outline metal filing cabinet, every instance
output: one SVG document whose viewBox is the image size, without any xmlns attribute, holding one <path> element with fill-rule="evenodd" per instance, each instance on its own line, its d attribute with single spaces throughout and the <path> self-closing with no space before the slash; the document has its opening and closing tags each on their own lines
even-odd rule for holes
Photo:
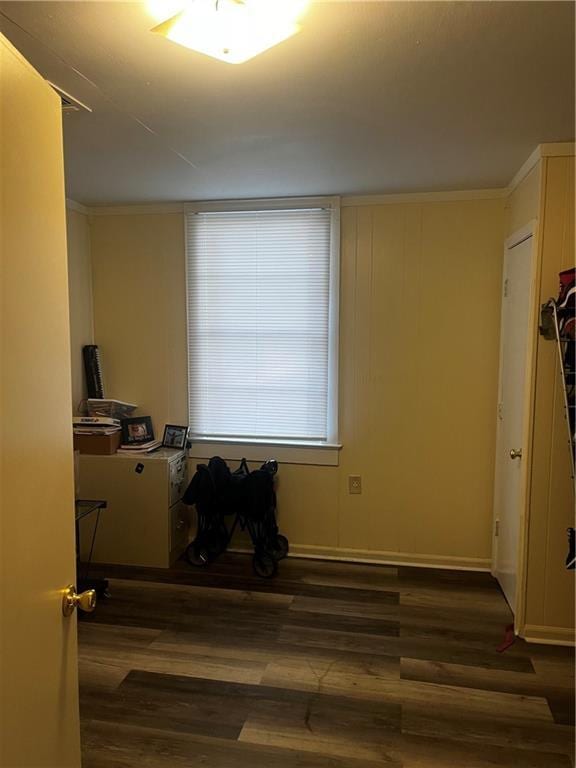
<svg viewBox="0 0 576 768">
<path fill-rule="evenodd" d="M 189 523 L 187 507 L 180 501 L 187 486 L 187 461 L 183 450 L 161 449 L 153 453 L 136 456 L 120 454 L 106 456 L 81 454 L 80 459 L 80 494 L 84 499 L 103 499 L 107 501 L 107 509 L 102 510 L 94 542 L 92 562 L 160 567 L 169 567 L 183 552 L 188 542 Z M 80 522 L 80 547 L 82 560 L 88 561 L 96 519 L 94 515 Z"/>
</svg>

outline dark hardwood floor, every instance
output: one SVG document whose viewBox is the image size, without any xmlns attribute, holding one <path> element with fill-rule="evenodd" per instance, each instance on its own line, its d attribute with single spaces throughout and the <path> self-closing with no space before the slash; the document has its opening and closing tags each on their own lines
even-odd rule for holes
<svg viewBox="0 0 576 768">
<path fill-rule="evenodd" d="M 414 568 L 357 565 L 292 559 L 281 562 L 279 577 L 267 582 L 252 575 L 250 558 L 227 554 L 206 570 L 195 570 L 183 562 L 169 570 L 93 566 L 92 572 L 110 576 L 112 597 L 79 623 L 83 768 L 373 768 L 570 768 L 574 749 L 574 655 L 570 649 L 527 644 L 519 640 L 505 653 L 495 651 L 511 618 L 505 602 L 490 575 Z"/>
</svg>

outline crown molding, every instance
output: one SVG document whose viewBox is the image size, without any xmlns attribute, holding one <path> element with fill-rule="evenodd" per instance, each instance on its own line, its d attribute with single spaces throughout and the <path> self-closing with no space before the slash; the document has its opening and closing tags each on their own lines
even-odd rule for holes
<svg viewBox="0 0 576 768">
<path fill-rule="evenodd" d="M 153 203 L 101 206 L 89 206 L 88 211 L 91 216 L 132 215 L 142 215 L 165 214 L 184 213 L 185 207 L 189 204 L 185 202 L 175 202 L 173 203 Z"/>
<path fill-rule="evenodd" d="M 427 192 L 373 195 L 344 196 L 340 198 L 340 205 L 348 207 L 402 203 L 441 202 L 505 198 L 509 192 L 507 188 L 463 190 L 436 192 Z M 202 210 L 214 210 L 223 205 L 229 208 L 233 203 L 246 209 L 255 202 L 262 204 L 264 200 L 254 201 L 239 200 L 235 201 L 180 202 L 168 203 L 153 203 L 101 206 L 82 206 L 72 201 L 67 201 L 68 207 L 93 216 L 144 215 L 171 214 Z M 313 203 L 338 200 L 337 196 L 327 197 L 293 198 L 282 199 L 282 204 L 286 204 L 295 199 L 300 205 L 305 201 Z M 271 198 L 268 202 L 277 203 L 277 199 Z"/>
<path fill-rule="evenodd" d="M 514 176 L 509 184 L 508 189 L 509 195 L 521 183 L 541 159 L 551 157 L 559 157 L 574 156 L 576 146 L 574 142 L 554 142 L 541 144 L 536 147 Z"/>
<path fill-rule="evenodd" d="M 573 142 L 565 142 L 545 143 L 540 145 L 541 155 L 543 157 L 573 156 L 575 153 L 576 144 Z"/>
<path fill-rule="evenodd" d="M 390 194 L 374 195 L 342 196 L 341 201 L 341 207 L 351 207 L 389 204 L 434 202 L 449 202 L 469 200 L 477 200 L 505 198 L 508 193 L 507 188 L 494 188 L 490 189 L 460 190 Z"/>
<path fill-rule="evenodd" d="M 73 210 L 84 215 L 90 215 L 91 209 L 76 201 L 66 197 L 66 208 L 69 210 Z"/>
<path fill-rule="evenodd" d="M 513 192 L 516 188 L 526 177 L 541 159 L 541 147 L 540 145 L 536 147 L 513 177 L 509 184 L 508 189 L 509 194 Z"/>
</svg>

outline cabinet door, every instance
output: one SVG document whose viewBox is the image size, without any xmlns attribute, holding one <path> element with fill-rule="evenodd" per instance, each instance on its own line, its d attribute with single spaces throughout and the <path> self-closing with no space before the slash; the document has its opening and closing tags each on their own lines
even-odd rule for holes
<svg viewBox="0 0 576 768">
<path fill-rule="evenodd" d="M 83 498 L 107 500 L 107 508 L 100 513 L 100 521 L 95 535 L 92 562 L 164 567 L 169 566 L 170 526 L 167 485 L 167 463 L 162 461 L 140 461 L 131 458 L 108 456 L 82 456 L 80 461 L 81 473 L 80 485 Z M 85 562 L 88 557 L 97 516 L 93 515 L 81 523 L 81 556 Z M 136 471 L 140 465 L 145 468 L 140 472 Z"/>
</svg>

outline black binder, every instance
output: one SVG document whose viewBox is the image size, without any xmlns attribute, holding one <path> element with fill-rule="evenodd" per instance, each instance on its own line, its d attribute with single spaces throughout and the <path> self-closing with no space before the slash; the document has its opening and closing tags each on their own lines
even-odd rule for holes
<svg viewBox="0 0 576 768">
<path fill-rule="evenodd" d="M 101 399 L 105 398 L 104 391 L 102 373 L 98 345 L 87 345 L 83 347 L 83 355 L 86 379 L 88 397 Z"/>
</svg>

